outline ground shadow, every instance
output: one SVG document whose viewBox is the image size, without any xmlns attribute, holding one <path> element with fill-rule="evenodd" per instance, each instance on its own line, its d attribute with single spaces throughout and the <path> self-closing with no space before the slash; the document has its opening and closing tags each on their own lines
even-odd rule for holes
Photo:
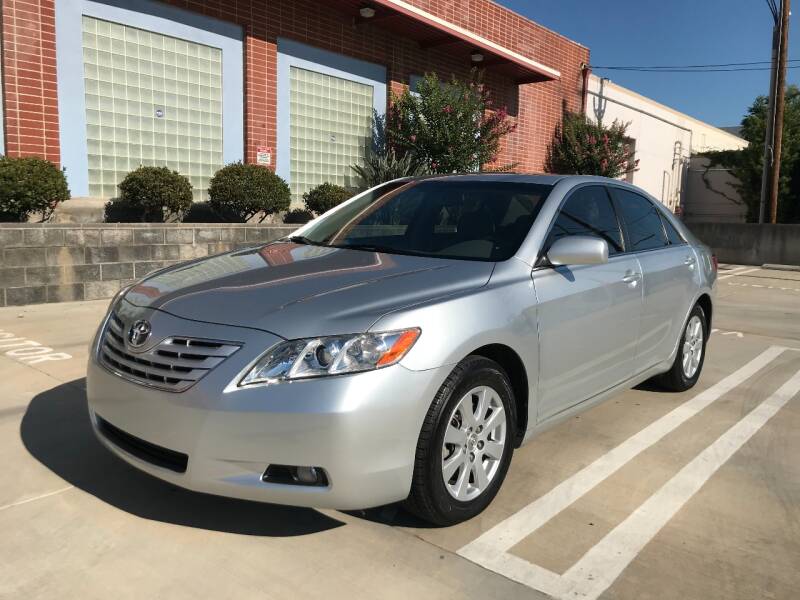
<svg viewBox="0 0 800 600">
<path fill-rule="evenodd" d="M 259 536 L 297 536 L 328 530 L 345 524 L 314 510 L 245 501 L 187 491 L 140 472 L 115 456 L 99 443 L 91 428 L 87 409 L 84 380 L 76 380 L 39 394 L 31 401 L 21 423 L 21 438 L 28 451 L 39 461 L 69 483 L 107 503 L 136 516 L 157 521 L 216 531 Z"/>
<path fill-rule="evenodd" d="M 394 527 L 404 527 L 422 529 L 440 528 L 441 526 L 433 524 L 420 518 L 404 509 L 402 504 L 397 503 L 368 509 L 349 511 L 342 511 L 347 514 L 357 518 Z"/>
</svg>

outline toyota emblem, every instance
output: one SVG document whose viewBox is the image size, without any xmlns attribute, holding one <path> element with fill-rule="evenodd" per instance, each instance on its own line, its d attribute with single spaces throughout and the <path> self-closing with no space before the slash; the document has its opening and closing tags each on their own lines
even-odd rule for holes
<svg viewBox="0 0 800 600">
<path fill-rule="evenodd" d="M 140 347 L 146 342 L 151 332 L 151 326 L 149 322 L 145 320 L 137 320 L 130 328 L 127 336 L 129 344 L 133 347 Z"/>
</svg>

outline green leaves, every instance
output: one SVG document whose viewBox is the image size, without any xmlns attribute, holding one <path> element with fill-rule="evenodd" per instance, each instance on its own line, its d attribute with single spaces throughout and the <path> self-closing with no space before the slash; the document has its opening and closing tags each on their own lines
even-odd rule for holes
<svg viewBox="0 0 800 600">
<path fill-rule="evenodd" d="M 165 218 L 170 219 L 180 219 L 192 204 L 192 187 L 188 178 L 166 167 L 141 166 L 135 170 L 129 173 L 118 186 L 120 193 L 119 204 L 126 207 L 135 214 L 139 214 L 142 222 L 163 222 Z M 114 209 L 107 205 L 107 214 Z"/>
<path fill-rule="evenodd" d="M 700 154 L 711 159 L 710 167 L 719 166 L 727 168 L 740 182 L 735 186 L 741 197 L 748 207 L 748 221 L 758 221 L 768 103 L 766 96 L 758 96 L 749 108 L 742 122 L 741 136 L 749 142 L 749 147 L 736 151 L 707 152 Z M 778 203 L 778 223 L 800 223 L 800 88 L 791 84 L 786 90 Z"/>
<path fill-rule="evenodd" d="M 26 221 L 31 214 L 39 213 L 43 222 L 48 219 L 58 204 L 70 198 L 70 192 L 63 172 L 51 162 L 37 157 L 0 157 L 0 221 L 10 221 L 15 222 Z"/>
<path fill-rule="evenodd" d="M 360 178 L 364 187 L 369 188 L 394 179 L 413 176 L 424 175 L 428 173 L 426 166 L 413 153 L 408 152 L 399 157 L 393 148 L 384 148 L 372 151 L 368 154 L 363 165 L 354 165 L 350 167 Z"/>
<path fill-rule="evenodd" d="M 574 174 L 593 175 L 617 178 L 637 168 L 639 160 L 634 160 L 629 141 L 626 136 L 627 124 L 615 120 L 609 127 L 591 121 L 584 114 L 566 112 L 562 124 L 558 126 L 546 160 L 546 169 L 551 172 L 562 174 Z"/>
<path fill-rule="evenodd" d="M 350 191 L 340 186 L 326 182 L 315 187 L 303 194 L 303 197 L 307 210 L 319 216 L 353 196 Z"/>
<path fill-rule="evenodd" d="M 415 94 L 407 90 L 401 95 L 393 94 L 392 102 L 387 119 L 387 135 L 389 146 L 399 158 L 410 156 L 432 173 L 477 172 L 482 166 L 495 160 L 499 152 L 500 140 L 515 128 L 505 109 L 492 110 L 492 102 L 488 91 L 481 81 L 477 71 L 473 71 L 473 81 L 464 82 L 454 78 L 445 83 L 441 82 L 436 74 L 427 74 L 419 83 Z"/>
<path fill-rule="evenodd" d="M 217 171 L 209 182 L 209 206 L 220 215 L 229 215 L 231 219 L 246 222 L 257 216 L 261 223 L 268 215 L 287 210 L 291 202 L 291 195 L 289 187 L 285 181 L 271 170 L 259 165 L 236 162 L 228 165 Z"/>
</svg>

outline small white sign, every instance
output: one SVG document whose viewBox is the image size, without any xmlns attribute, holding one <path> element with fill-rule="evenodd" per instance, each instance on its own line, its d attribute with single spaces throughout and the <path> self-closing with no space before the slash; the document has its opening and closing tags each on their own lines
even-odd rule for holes
<svg viewBox="0 0 800 600">
<path fill-rule="evenodd" d="M 272 152 L 272 147 L 267 147 L 262 146 L 257 148 L 257 164 L 267 166 L 271 166 Z"/>
</svg>

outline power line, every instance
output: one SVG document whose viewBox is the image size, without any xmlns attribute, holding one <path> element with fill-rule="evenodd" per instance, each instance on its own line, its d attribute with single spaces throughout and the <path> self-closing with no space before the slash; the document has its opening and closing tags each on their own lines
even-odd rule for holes
<svg viewBox="0 0 800 600">
<path fill-rule="evenodd" d="M 750 62 L 720 63 L 716 64 L 684 65 L 658 66 L 598 66 L 592 65 L 591 69 L 620 70 L 650 70 L 654 71 L 667 70 L 700 70 L 698 71 L 727 67 L 734 67 L 760 65 L 770 65 L 772 61 L 752 61 Z M 791 59 L 786 62 L 793 63 L 800 62 L 800 59 Z M 760 67 L 767 70 L 770 67 Z"/>
<path fill-rule="evenodd" d="M 731 68 L 709 69 L 702 70 L 692 69 L 652 69 L 632 68 L 624 69 L 625 72 L 638 72 L 661 73 L 694 73 L 698 74 L 703 73 L 726 72 L 766 71 L 770 71 L 771 67 L 754 67 L 750 68 Z M 789 65 L 785 68 L 790 69 L 800 68 L 800 65 Z M 590 67 L 593 69 L 598 69 L 603 70 L 603 67 Z"/>
<path fill-rule="evenodd" d="M 775 1 L 776 0 L 766 0 L 769 9 L 772 14 L 774 19 L 777 21 L 779 17 L 779 12 L 778 7 Z"/>
</svg>

